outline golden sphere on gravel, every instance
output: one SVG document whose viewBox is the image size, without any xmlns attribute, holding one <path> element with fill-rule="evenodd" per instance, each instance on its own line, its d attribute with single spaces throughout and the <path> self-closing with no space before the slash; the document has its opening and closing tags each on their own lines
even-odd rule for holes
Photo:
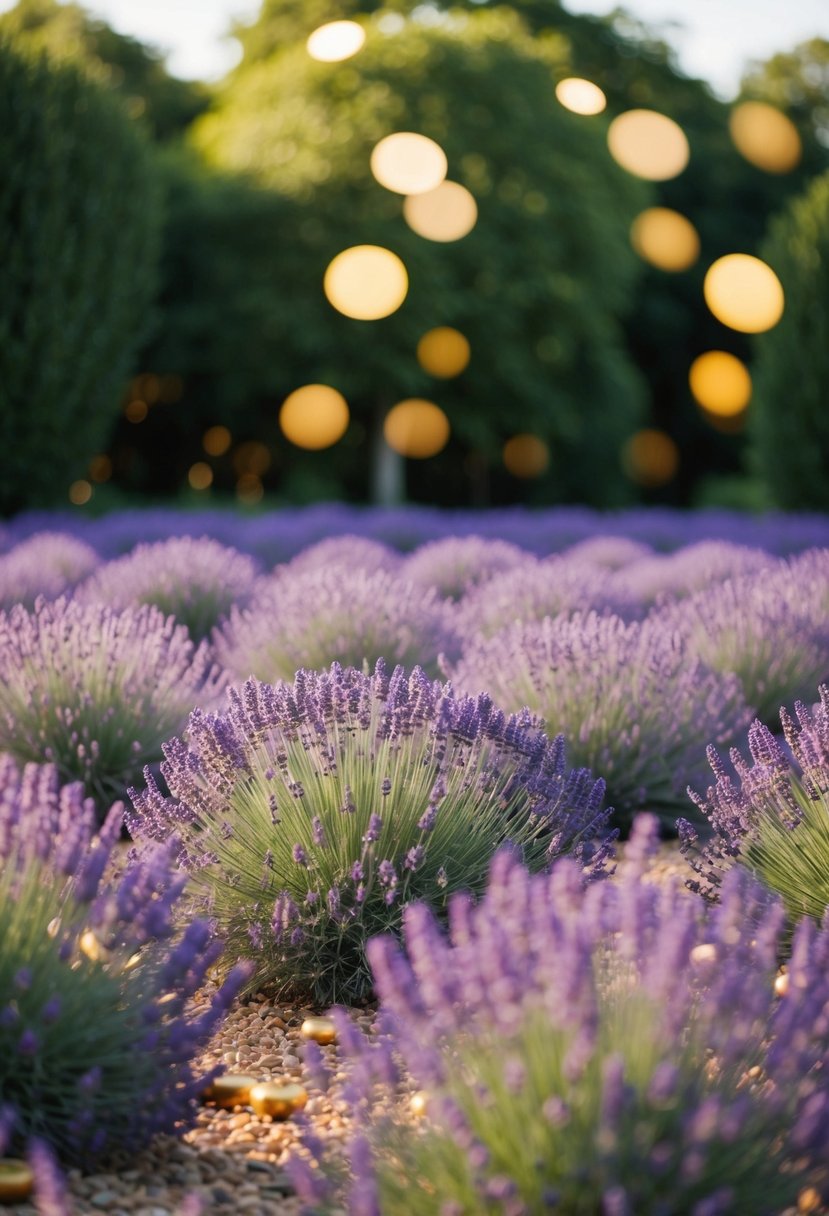
<svg viewBox="0 0 829 1216">
<path fill-rule="evenodd" d="M 285 1120 L 305 1106 L 308 1098 L 307 1092 L 301 1085 L 290 1082 L 264 1082 L 254 1086 L 250 1092 L 250 1104 L 258 1116 L 268 1115 L 275 1120 Z"/>
<path fill-rule="evenodd" d="M 306 1039 L 312 1040 L 321 1045 L 327 1045 L 336 1041 L 336 1027 L 334 1021 L 327 1017 L 310 1017 L 305 1019 L 301 1026 L 300 1033 Z"/>
<path fill-rule="evenodd" d="M 24 1201 L 31 1195 L 34 1183 L 33 1171 L 25 1161 L 14 1159 L 1 1159 L 0 1164 L 0 1203 L 9 1204 Z"/>
<path fill-rule="evenodd" d="M 250 1090 L 258 1084 L 258 1078 L 250 1075 L 240 1074 L 225 1074 L 214 1079 L 204 1092 L 202 1096 L 204 1101 L 213 1101 L 218 1107 L 231 1108 L 237 1105 L 248 1105 L 250 1101 Z"/>
</svg>

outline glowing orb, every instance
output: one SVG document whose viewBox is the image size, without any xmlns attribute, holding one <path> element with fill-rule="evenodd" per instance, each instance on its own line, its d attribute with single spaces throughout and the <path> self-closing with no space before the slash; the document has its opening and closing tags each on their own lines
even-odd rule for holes
<svg viewBox="0 0 829 1216">
<path fill-rule="evenodd" d="M 381 185 L 394 192 L 406 195 L 420 194 L 434 189 L 442 183 L 446 176 L 448 165 L 445 153 L 437 143 L 425 136 L 410 132 L 399 132 L 382 139 L 375 147 L 371 155 L 370 165 L 372 174 Z"/>
<path fill-rule="evenodd" d="M 232 442 L 232 437 L 228 427 L 217 425 L 207 429 L 203 436 L 202 444 L 206 453 L 213 456 L 221 456 L 227 452 Z"/>
<path fill-rule="evenodd" d="M 283 402 L 279 415 L 279 424 L 283 433 L 289 441 L 299 447 L 309 450 L 321 450 L 333 445 L 344 435 L 349 423 L 349 409 L 344 397 L 335 388 L 322 384 L 309 384 L 296 389 Z"/>
<path fill-rule="evenodd" d="M 423 193 L 409 196 L 404 200 L 403 211 L 405 220 L 417 234 L 427 239 L 439 242 L 449 242 L 461 239 L 471 231 L 477 220 L 477 205 L 471 193 L 460 183 L 446 180 L 434 189 Z"/>
<path fill-rule="evenodd" d="M 651 207 L 642 212 L 635 218 L 631 227 L 630 238 L 634 249 L 641 258 L 663 271 L 680 272 L 689 268 L 697 261 L 700 251 L 700 239 L 694 226 L 686 217 L 671 209 L 663 207 Z"/>
<path fill-rule="evenodd" d="M 783 113 L 772 105 L 757 101 L 747 101 L 736 106 L 729 116 L 729 130 L 733 143 L 742 156 L 756 167 L 770 174 L 782 174 L 792 171 L 802 158 L 802 145 L 799 133 L 793 122 Z"/>
<path fill-rule="evenodd" d="M 504 465 L 513 476 L 523 479 L 530 479 L 540 476 L 548 468 L 550 456 L 548 445 L 539 437 L 528 433 L 521 433 L 512 437 L 505 443 L 502 454 Z"/>
<path fill-rule="evenodd" d="M 213 471 L 207 463 L 199 461 L 193 464 L 188 471 L 188 480 L 189 484 L 193 489 L 201 491 L 207 489 L 211 484 L 213 480 Z"/>
<path fill-rule="evenodd" d="M 713 350 L 702 354 L 695 359 L 689 371 L 689 380 L 691 391 L 696 401 L 706 410 L 716 415 L 725 417 L 737 415 L 745 409 L 750 401 L 752 390 L 751 377 L 745 365 L 739 358 L 725 351 Z"/>
<path fill-rule="evenodd" d="M 337 20 L 323 25 L 314 30 L 308 38 L 306 44 L 307 51 L 312 58 L 324 62 L 338 62 L 351 57 L 361 49 L 366 39 L 365 29 L 355 22 L 347 20 Z"/>
<path fill-rule="evenodd" d="M 419 459 L 429 458 L 440 452 L 449 440 L 450 426 L 445 413 L 439 406 L 427 400 L 412 398 L 400 402 L 391 409 L 384 420 L 384 436 L 388 446 L 403 456 Z"/>
<path fill-rule="evenodd" d="M 571 77 L 559 81 L 555 90 L 556 97 L 560 104 L 570 111 L 580 115 L 592 116 L 602 112 L 606 107 L 607 101 L 603 90 L 591 81 L 581 78 Z"/>
<path fill-rule="evenodd" d="M 419 341 L 417 347 L 417 359 L 423 369 L 432 376 L 448 379 L 458 375 L 468 366 L 471 355 L 470 344 L 461 332 L 451 327 L 437 327 L 424 334 Z"/>
<path fill-rule="evenodd" d="M 349 248 L 337 255 L 328 266 L 324 278 L 324 292 L 333 307 L 348 317 L 364 320 L 380 319 L 393 313 L 402 305 L 408 290 L 408 276 L 402 260 L 389 250 L 376 245 L 362 245 Z"/>
<path fill-rule="evenodd" d="M 632 174 L 646 180 L 661 181 L 676 177 L 687 165 L 690 154 L 687 138 L 679 125 L 665 115 L 646 109 L 633 109 L 620 114 L 610 125 L 607 138 L 610 152 L 618 164 Z"/>
<path fill-rule="evenodd" d="M 675 475 L 679 465 L 679 452 L 676 444 L 670 436 L 660 430 L 648 428 L 638 431 L 628 439 L 622 450 L 622 465 L 628 477 L 644 487 L 654 488 L 669 482 Z"/>
<path fill-rule="evenodd" d="M 716 260 L 707 271 L 703 286 L 705 301 L 716 318 L 729 327 L 744 333 L 759 333 L 771 329 L 781 318 L 784 308 L 784 295 L 782 285 L 773 270 L 762 260 L 747 254 L 730 254 Z"/>
</svg>

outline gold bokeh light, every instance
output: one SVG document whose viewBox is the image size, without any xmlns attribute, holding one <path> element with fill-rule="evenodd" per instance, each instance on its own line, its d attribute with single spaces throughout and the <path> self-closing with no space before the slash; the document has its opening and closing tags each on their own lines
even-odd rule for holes
<svg viewBox="0 0 829 1216">
<path fill-rule="evenodd" d="M 682 172 L 688 163 L 690 152 L 687 138 L 678 124 L 665 115 L 648 109 L 634 109 L 622 113 L 611 122 L 607 137 L 610 153 L 619 165 L 635 176 L 652 181 L 662 181 L 672 179 Z"/>
<path fill-rule="evenodd" d="M 111 478 L 113 471 L 112 459 L 106 454 L 100 454 L 91 458 L 88 467 L 88 475 L 91 481 L 98 483 L 103 483 Z"/>
<path fill-rule="evenodd" d="M 70 502 L 74 505 L 82 506 L 89 502 L 92 497 L 93 492 L 93 488 L 89 481 L 83 479 L 79 479 L 70 484 L 68 495 Z"/>
<path fill-rule="evenodd" d="M 502 454 L 504 465 L 513 476 L 523 479 L 533 479 L 543 474 L 549 466 L 550 454 L 548 445 L 539 437 L 530 433 L 520 433 L 507 440 L 504 446 Z"/>
<path fill-rule="evenodd" d="M 752 384 L 750 373 L 744 363 L 731 353 L 713 349 L 702 354 L 694 360 L 689 370 L 689 382 L 692 394 L 697 402 L 704 410 L 722 417 L 729 417 L 737 415 L 746 409 L 751 398 Z"/>
<path fill-rule="evenodd" d="M 246 472 L 239 477 L 236 484 L 236 494 L 239 501 L 245 505 L 254 505 L 263 499 L 264 490 L 261 480 L 255 473 Z"/>
<path fill-rule="evenodd" d="M 398 132 L 383 138 L 373 149 L 370 160 L 371 172 L 380 185 L 391 191 L 406 195 L 414 195 L 435 189 L 445 179 L 448 166 L 446 155 L 441 147 L 434 141 L 423 135 L 411 132 Z"/>
<path fill-rule="evenodd" d="M 232 435 L 228 428 L 222 425 L 215 425 L 208 428 L 203 435 L 202 446 L 207 454 L 216 457 L 224 455 L 228 450 L 232 442 Z"/>
<path fill-rule="evenodd" d="M 306 46 L 309 55 L 317 61 L 326 62 L 339 62 L 354 56 L 365 44 L 366 34 L 362 26 L 351 20 L 337 20 L 323 25 L 314 30 L 307 39 Z"/>
<path fill-rule="evenodd" d="M 700 252 L 700 238 L 694 225 L 681 213 L 666 207 L 652 207 L 643 211 L 634 219 L 630 232 L 631 245 L 641 258 L 657 268 L 667 272 L 679 272 L 689 269 L 698 259 Z"/>
<path fill-rule="evenodd" d="M 451 242 L 463 238 L 474 228 L 478 213 L 477 205 L 473 196 L 461 183 L 445 180 L 435 189 L 419 194 L 407 196 L 403 205 L 404 218 L 413 231 L 424 238 L 438 242 Z"/>
<path fill-rule="evenodd" d="M 587 116 L 597 115 L 605 110 L 607 103 L 606 95 L 600 87 L 587 79 L 575 77 L 569 77 L 558 82 L 555 89 L 556 98 L 563 107 L 577 114 Z"/>
<path fill-rule="evenodd" d="M 790 118 L 777 108 L 765 102 L 747 101 L 734 107 L 729 118 L 729 130 L 733 143 L 742 156 L 756 167 L 770 174 L 785 174 L 796 168 L 802 158 L 802 145 L 799 133 Z"/>
<path fill-rule="evenodd" d="M 193 464 L 188 471 L 188 481 L 191 488 L 200 491 L 206 490 L 213 483 L 213 472 L 210 466 L 205 462 L 200 461 Z"/>
<path fill-rule="evenodd" d="M 339 391 L 327 385 L 314 383 L 302 386 L 291 393 L 282 404 L 279 415 L 279 425 L 286 438 L 296 446 L 309 450 L 320 450 L 330 447 L 341 439 L 349 424 L 349 410 L 345 399 Z"/>
<path fill-rule="evenodd" d="M 424 459 L 436 455 L 445 447 L 450 435 L 450 426 L 447 416 L 441 408 L 428 400 L 412 398 L 400 402 L 391 409 L 384 420 L 384 436 L 388 446 L 400 454 L 411 458 Z"/>
<path fill-rule="evenodd" d="M 726 326 L 743 333 L 758 333 L 767 331 L 777 324 L 783 313 L 785 300 L 782 285 L 773 270 L 759 258 L 745 254 L 729 254 L 718 259 L 708 268 L 703 286 L 705 300 L 713 315 Z"/>
<path fill-rule="evenodd" d="M 663 431 L 652 428 L 645 428 L 632 435 L 623 446 L 621 455 L 623 469 L 629 478 L 643 487 L 654 488 L 664 485 L 674 477 L 679 466 L 679 451 L 673 439 Z"/>
<path fill-rule="evenodd" d="M 269 469 L 272 462 L 271 453 L 265 444 L 257 440 L 249 440 L 238 445 L 232 456 L 232 464 L 235 471 L 239 476 L 246 474 L 252 474 L 259 478 Z"/>
<path fill-rule="evenodd" d="M 438 378 L 448 379 L 456 376 L 463 372 L 470 362 L 471 352 L 469 341 L 461 332 L 452 327 L 442 326 L 430 330 L 421 337 L 417 345 L 417 359 L 423 369 L 429 374 Z"/>
<path fill-rule="evenodd" d="M 399 257 L 388 249 L 373 245 L 360 245 L 348 248 L 336 256 L 329 265 L 324 276 L 325 295 L 333 307 L 348 317 L 363 320 L 377 320 L 392 314 L 402 305 L 408 290 L 408 277 L 405 266 Z"/>
</svg>

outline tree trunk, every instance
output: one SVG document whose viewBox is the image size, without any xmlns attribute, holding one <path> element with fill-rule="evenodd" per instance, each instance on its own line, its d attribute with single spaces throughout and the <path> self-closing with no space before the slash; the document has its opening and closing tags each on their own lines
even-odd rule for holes
<svg viewBox="0 0 829 1216">
<path fill-rule="evenodd" d="M 371 468 L 371 500 L 374 505 L 393 506 L 402 504 L 405 500 L 405 468 L 404 457 L 389 447 L 384 438 L 382 424 L 385 411 L 377 411 L 372 439 Z"/>
</svg>

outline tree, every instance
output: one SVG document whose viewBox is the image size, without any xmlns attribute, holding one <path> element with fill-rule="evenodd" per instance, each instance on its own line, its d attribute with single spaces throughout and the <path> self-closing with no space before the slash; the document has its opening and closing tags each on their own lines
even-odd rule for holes
<svg viewBox="0 0 829 1216">
<path fill-rule="evenodd" d="M 0 16 L 0 34 L 8 36 L 23 48 L 44 53 L 58 63 L 71 62 L 101 86 L 110 90 L 124 105 L 131 117 L 141 118 L 155 138 L 165 140 L 181 135 L 196 116 L 207 108 L 209 97 L 206 87 L 172 77 L 164 67 L 163 55 L 132 37 L 118 33 L 102 20 L 91 16 L 81 5 L 59 3 L 55 0 L 19 0 L 15 8 Z"/>
<path fill-rule="evenodd" d="M 826 408 L 826 387 L 829 382 L 829 172 L 814 180 L 807 192 L 792 203 L 773 223 L 762 255 L 775 267 L 784 288 L 786 305 L 783 317 L 773 330 L 756 338 L 757 355 L 751 435 L 753 465 L 770 489 L 775 504 L 785 509 L 829 511 L 829 484 L 825 473 L 829 459 L 829 415 Z"/>
<path fill-rule="evenodd" d="M 374 432 L 391 404 L 407 396 L 434 396 L 447 412 L 459 445 L 428 467 L 435 480 L 420 486 L 436 496 L 440 474 L 456 482 L 460 454 L 472 448 L 494 463 L 508 434 L 533 430 L 549 442 L 553 458 L 547 493 L 609 505 L 624 500 L 627 490 L 619 465 L 619 447 L 641 418 L 641 385 L 622 348 L 620 323 L 637 269 L 626 236 L 631 217 L 649 198 L 646 189 L 616 168 L 606 153 L 603 128 L 565 112 L 553 99 L 556 41 L 530 38 L 516 16 L 502 10 L 466 14 L 428 25 L 411 16 L 394 33 L 370 22 L 368 42 L 357 58 L 339 67 L 310 61 L 302 42 L 238 71 L 213 112 L 194 126 L 193 143 L 213 166 L 244 174 L 295 205 L 297 221 L 271 238 L 280 251 L 280 273 L 262 325 L 261 371 L 274 399 L 308 380 L 326 380 L 342 389 L 362 423 Z M 369 156 L 378 139 L 401 128 L 429 135 L 447 150 L 451 176 L 467 186 L 479 202 L 479 221 L 471 235 L 451 244 L 430 243 L 412 232 L 402 220 L 401 199 L 372 181 Z M 340 250 L 363 242 L 388 246 L 402 257 L 411 278 L 409 297 L 398 313 L 378 323 L 348 320 L 329 307 L 322 294 L 323 273 Z M 457 380 L 438 385 L 420 370 L 413 354 L 419 337 L 434 325 L 454 325 L 468 336 L 474 353 L 469 369 Z"/>
<path fill-rule="evenodd" d="M 747 95 L 763 99 L 786 110 L 799 129 L 804 142 L 804 159 L 807 171 L 815 172 L 825 165 L 829 146 L 829 39 L 814 38 L 797 45 L 791 51 L 777 53 L 765 61 L 752 64 L 742 83 L 743 92 Z"/>
<path fill-rule="evenodd" d="M 6 40 L 0 40 L 0 157 L 5 168 L 0 183 L 0 243 L 6 252 L 0 267 L 0 451 L 6 456 L 0 486 L 0 509 L 7 511 L 64 500 L 70 481 L 82 475 L 88 456 L 105 445 L 133 354 L 144 332 L 155 283 L 160 206 L 145 140 L 110 97 L 71 68 L 51 66 L 44 57 L 24 56 Z"/>
</svg>

